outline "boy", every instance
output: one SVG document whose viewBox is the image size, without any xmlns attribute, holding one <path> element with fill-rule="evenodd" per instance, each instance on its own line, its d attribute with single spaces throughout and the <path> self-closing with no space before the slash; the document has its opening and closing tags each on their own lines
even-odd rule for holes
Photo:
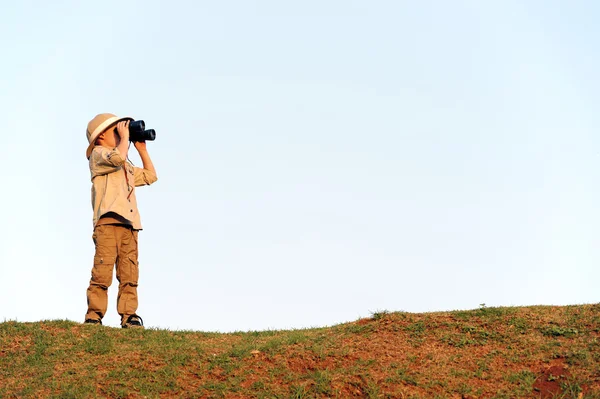
<svg viewBox="0 0 600 399">
<path fill-rule="evenodd" d="M 107 291 L 112 281 L 115 264 L 119 286 L 117 304 L 117 310 L 121 318 L 121 326 L 125 328 L 138 327 L 143 328 L 143 320 L 136 313 L 138 305 L 137 291 L 138 281 L 138 231 L 142 229 L 137 206 L 134 187 L 153 184 L 157 180 L 156 172 L 147 150 L 145 142 L 135 142 L 134 146 L 140 155 L 144 169 L 135 167 L 126 160 L 129 146 L 129 123 L 134 119 L 127 117 L 120 118 L 112 114 L 104 113 L 96 116 L 88 124 L 86 134 L 89 145 L 85 154 L 89 161 L 92 184 L 92 199 L 95 253 L 90 284 L 87 290 L 88 309 L 85 318 L 85 323 L 100 324 L 107 310 Z"/>
</svg>

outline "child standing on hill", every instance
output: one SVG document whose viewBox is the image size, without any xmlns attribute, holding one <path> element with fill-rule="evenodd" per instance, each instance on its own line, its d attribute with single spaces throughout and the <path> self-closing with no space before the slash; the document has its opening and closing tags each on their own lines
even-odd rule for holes
<svg viewBox="0 0 600 399">
<path fill-rule="evenodd" d="M 144 142 L 135 142 L 134 145 L 142 160 L 143 168 L 134 167 L 127 159 L 129 144 L 129 124 L 134 118 L 124 117 L 120 118 L 112 114 L 104 113 L 96 116 L 88 124 L 86 134 L 89 145 L 86 152 L 90 167 L 92 186 L 92 199 L 95 253 L 91 279 L 87 292 L 88 309 L 85 318 L 85 323 L 100 324 L 107 310 L 107 291 L 112 281 L 115 264 L 119 285 L 117 303 L 117 310 L 121 318 L 122 328 L 143 327 L 142 318 L 136 313 L 138 306 L 137 288 L 138 284 L 138 231 L 142 229 L 135 196 L 135 187 L 152 184 L 157 181 L 156 172 Z"/>
</svg>

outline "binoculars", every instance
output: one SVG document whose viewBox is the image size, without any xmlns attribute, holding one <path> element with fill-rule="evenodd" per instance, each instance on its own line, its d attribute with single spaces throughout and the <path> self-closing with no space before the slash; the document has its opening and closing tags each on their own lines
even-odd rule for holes
<svg viewBox="0 0 600 399">
<path fill-rule="evenodd" d="M 137 121 L 131 121 L 129 125 L 129 129 L 130 133 L 129 140 L 132 142 L 151 141 L 155 140 L 156 134 L 155 129 L 151 129 L 145 130 L 145 123 L 142 119 Z M 116 133 L 116 127 L 115 130 Z"/>
</svg>

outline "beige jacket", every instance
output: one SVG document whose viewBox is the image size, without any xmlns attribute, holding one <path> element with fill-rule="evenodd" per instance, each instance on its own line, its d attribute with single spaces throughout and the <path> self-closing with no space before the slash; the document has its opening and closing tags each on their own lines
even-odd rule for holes
<svg viewBox="0 0 600 399">
<path fill-rule="evenodd" d="M 100 218 L 108 212 L 113 212 L 119 215 L 131 223 L 134 230 L 142 230 L 140 216 L 138 211 L 134 187 L 148 185 L 157 181 L 155 174 L 145 169 L 135 167 L 125 160 L 117 149 L 112 149 L 101 146 L 95 146 L 89 160 L 92 185 L 91 195 L 93 212 L 93 224 L 95 228 Z"/>
</svg>

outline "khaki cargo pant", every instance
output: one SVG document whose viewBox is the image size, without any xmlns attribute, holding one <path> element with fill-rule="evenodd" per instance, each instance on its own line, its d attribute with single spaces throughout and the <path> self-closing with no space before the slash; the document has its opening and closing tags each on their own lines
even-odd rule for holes
<svg viewBox="0 0 600 399">
<path fill-rule="evenodd" d="M 94 262 L 90 284 L 87 290 L 87 298 L 88 308 L 85 319 L 102 320 L 107 310 L 108 297 L 107 291 L 113 280 L 113 271 L 115 264 L 119 288 L 117 302 L 117 310 L 121 318 L 121 324 L 125 323 L 128 317 L 136 314 L 138 303 L 137 291 L 139 274 L 138 263 L 138 231 L 124 225 L 100 225 L 95 228 L 93 235 L 95 246 Z"/>
</svg>

